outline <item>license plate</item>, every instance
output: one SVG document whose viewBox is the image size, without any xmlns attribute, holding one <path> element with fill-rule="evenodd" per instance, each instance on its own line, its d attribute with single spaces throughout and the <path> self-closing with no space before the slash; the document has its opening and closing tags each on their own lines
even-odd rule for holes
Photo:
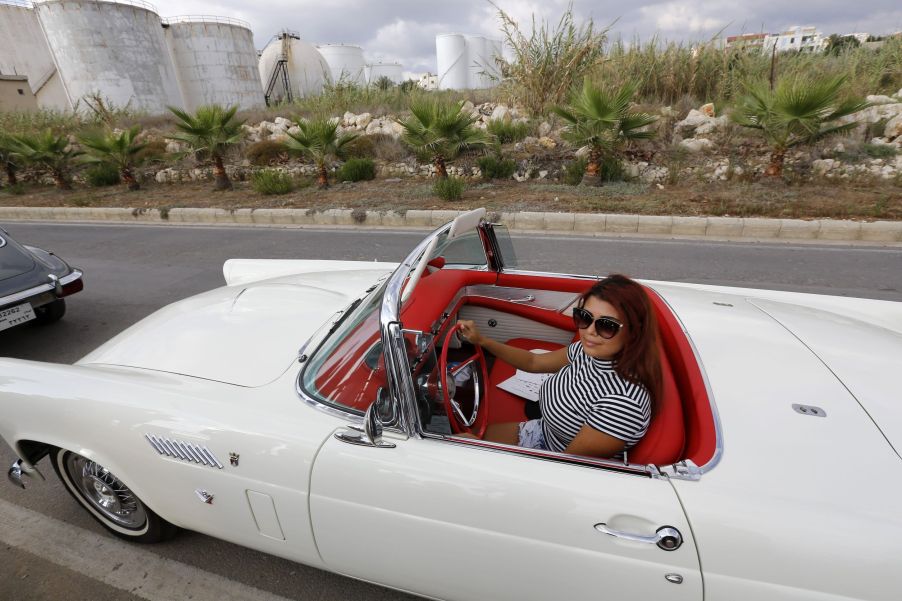
<svg viewBox="0 0 902 601">
<path fill-rule="evenodd" d="M 35 319 L 35 313 L 29 302 L 6 309 L 0 310 L 0 331 L 4 330 L 28 321 Z"/>
</svg>

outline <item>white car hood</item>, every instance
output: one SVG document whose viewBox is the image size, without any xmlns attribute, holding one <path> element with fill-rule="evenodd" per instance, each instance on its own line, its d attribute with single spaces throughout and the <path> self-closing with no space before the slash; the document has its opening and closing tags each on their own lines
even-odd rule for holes
<svg viewBox="0 0 902 601">
<path fill-rule="evenodd" d="M 115 337 L 82 359 L 79 363 L 123 366 L 181 374 L 248 387 L 260 386 L 275 380 L 296 360 L 298 349 L 334 314 L 345 307 L 382 276 L 391 272 L 393 265 L 362 262 L 327 262 L 330 270 L 322 272 L 320 262 L 291 261 L 294 274 L 257 281 L 241 278 L 242 283 L 215 289 L 164 307 Z M 286 264 L 282 262 L 259 261 L 260 273 L 267 275 L 283 270 L 271 268 L 273 263 Z M 249 268 L 251 262 L 244 261 L 244 267 Z"/>
<path fill-rule="evenodd" d="M 812 351 L 844 385 L 878 427 L 898 455 L 902 456 L 902 395 L 899 380 L 902 363 L 902 332 L 875 324 L 876 319 L 866 321 L 851 313 L 822 310 L 811 307 L 761 299 L 749 300 L 780 323 Z M 874 319 L 880 316 L 881 301 L 864 301 L 877 310 L 873 312 Z M 887 303 L 889 309 L 899 314 L 899 303 Z"/>
</svg>

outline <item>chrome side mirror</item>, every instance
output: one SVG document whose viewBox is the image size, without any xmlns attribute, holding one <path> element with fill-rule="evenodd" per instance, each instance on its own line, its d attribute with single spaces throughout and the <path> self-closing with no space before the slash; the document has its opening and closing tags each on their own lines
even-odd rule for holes
<svg viewBox="0 0 902 601">
<path fill-rule="evenodd" d="M 383 433 L 383 426 L 379 414 L 378 401 L 372 404 L 365 413 L 364 420 L 364 432 L 368 441 L 372 446 L 382 448 L 394 448 L 396 444 L 384 442 L 382 437 Z"/>
</svg>

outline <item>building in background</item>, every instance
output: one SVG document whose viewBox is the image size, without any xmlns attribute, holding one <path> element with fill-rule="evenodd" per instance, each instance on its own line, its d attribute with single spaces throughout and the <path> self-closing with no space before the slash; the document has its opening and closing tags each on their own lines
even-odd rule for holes
<svg viewBox="0 0 902 601">
<path fill-rule="evenodd" d="M 0 111 L 27 111 L 34 110 L 38 108 L 37 100 L 28 83 L 28 78 L 24 76 L 14 75 L 5 75 L 0 72 Z"/>
<path fill-rule="evenodd" d="M 793 51 L 804 52 L 821 52 L 825 47 L 827 38 L 820 33 L 814 26 L 794 26 L 783 32 L 776 34 L 768 34 L 763 43 L 763 51 L 768 52 L 775 48 L 777 52 Z"/>
<path fill-rule="evenodd" d="M 769 34 L 763 33 L 756 33 L 752 34 L 744 34 L 729 36 L 725 39 L 725 49 L 738 49 L 753 52 L 759 52 L 763 50 L 765 40 Z"/>
<path fill-rule="evenodd" d="M 421 88 L 428 91 L 437 90 L 438 88 L 438 75 L 427 72 L 419 77 L 417 81 L 417 85 Z"/>
<path fill-rule="evenodd" d="M 31 2 L 19 0 L 0 0 L 0 73 L 9 76 L 21 76 L 27 78 L 29 87 L 38 107 L 56 110 L 66 110 L 71 108 L 35 10 Z"/>
</svg>

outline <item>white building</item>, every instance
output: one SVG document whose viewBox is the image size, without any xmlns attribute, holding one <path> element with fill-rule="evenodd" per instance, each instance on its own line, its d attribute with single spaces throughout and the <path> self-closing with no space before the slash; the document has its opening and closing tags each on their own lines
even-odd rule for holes
<svg viewBox="0 0 902 601">
<path fill-rule="evenodd" d="M 421 88 L 425 90 L 430 91 L 438 89 L 438 75 L 427 72 L 419 77 L 417 81 L 417 85 Z"/>
<path fill-rule="evenodd" d="M 794 51 L 817 52 L 824 50 L 827 39 L 813 26 L 794 26 L 781 33 L 775 34 L 768 34 L 764 41 L 763 48 L 764 52 L 771 52 L 775 47 L 777 52 Z"/>
</svg>

